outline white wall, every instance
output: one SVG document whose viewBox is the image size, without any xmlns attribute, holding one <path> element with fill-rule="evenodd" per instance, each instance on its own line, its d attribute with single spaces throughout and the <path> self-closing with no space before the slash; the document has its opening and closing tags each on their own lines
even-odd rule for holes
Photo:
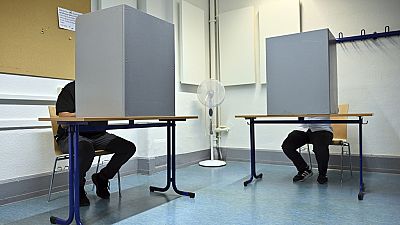
<svg viewBox="0 0 400 225">
<path fill-rule="evenodd" d="M 149 14 L 162 19 L 171 23 L 173 23 L 173 9 L 172 11 L 173 5 L 173 0 L 139 0 L 138 3 L 138 9 L 143 11 Z"/>
<path fill-rule="evenodd" d="M 350 103 L 350 111 L 357 112 L 373 112 L 374 116 L 369 119 L 369 124 L 365 126 L 364 145 L 366 154 L 387 155 L 400 155 L 400 120 L 397 115 L 400 108 L 398 102 L 400 83 L 400 36 L 395 36 L 391 38 L 381 38 L 377 40 L 362 41 L 337 45 L 338 55 L 338 70 L 339 102 Z M 390 26 L 391 30 L 400 30 L 400 0 L 383 0 L 379 1 L 367 0 L 347 1 L 343 0 L 335 1 L 322 1 L 302 0 L 303 14 L 303 31 L 311 30 L 326 26 L 337 36 L 338 32 L 343 32 L 344 36 L 359 35 L 361 29 L 365 29 L 366 33 L 383 32 L 386 25 Z M 357 126 L 351 126 L 349 130 L 350 140 L 354 144 L 357 140 Z"/>
<path fill-rule="evenodd" d="M 182 0 L 174 0 L 174 6 L 173 10 L 175 31 L 175 78 L 176 84 L 175 89 L 177 94 L 176 97 L 176 102 L 175 106 L 177 115 L 195 115 L 200 116 L 198 120 L 189 121 L 185 123 L 180 123 L 178 127 L 177 134 L 185 134 L 185 136 L 177 136 L 177 141 L 182 147 L 177 147 L 177 152 L 189 152 L 207 149 L 210 149 L 207 128 L 206 108 L 197 100 L 197 86 L 191 85 L 187 85 L 180 83 L 179 79 L 180 79 L 181 68 L 180 64 L 181 52 L 179 48 L 181 47 L 179 37 L 180 37 L 179 33 L 181 29 L 179 26 L 179 4 L 181 4 Z M 209 52 L 208 45 L 209 45 L 208 38 L 208 0 L 184 0 L 204 10 L 205 14 L 205 23 L 206 27 L 204 36 L 206 40 L 205 44 L 206 60 L 206 67 L 208 68 L 209 64 L 208 59 Z M 192 53 L 196 55 L 196 52 Z M 179 128 L 180 125 L 183 128 Z"/>
<path fill-rule="evenodd" d="M 374 116 L 368 119 L 369 123 L 363 128 L 363 149 L 365 154 L 400 156 L 400 120 L 397 115 L 400 109 L 398 102 L 400 83 L 400 36 L 389 38 L 381 38 L 376 41 L 372 40 L 347 43 L 337 45 L 338 55 L 338 83 L 339 103 L 350 103 L 350 112 L 373 112 Z M 365 29 L 366 33 L 383 32 L 385 26 L 389 25 L 391 30 L 400 30 L 400 1 L 396 0 L 355 0 L 351 1 L 343 0 L 330 1 L 326 0 L 301 0 L 302 31 L 308 31 L 328 27 L 337 38 L 339 32 L 343 32 L 345 36 L 358 35 L 361 29 Z M 266 106 L 265 85 L 256 84 L 238 87 L 228 87 L 225 101 L 222 106 L 222 124 L 231 127 L 231 132 L 223 137 L 222 146 L 227 147 L 249 148 L 249 134 L 248 127 L 243 119 L 235 119 L 233 115 L 266 113 Z M 257 148 L 280 151 L 280 146 L 286 135 L 296 126 L 288 125 L 256 126 Z M 225 0 L 220 2 L 220 7 L 225 10 L 229 10 L 250 5 L 258 6 L 268 0 L 248 1 L 229 1 Z M 353 151 L 358 152 L 358 129 L 356 125 L 349 125 L 349 140 L 353 147 Z"/>
<path fill-rule="evenodd" d="M 137 0 L 98 0 L 98 9 L 103 9 L 111 7 L 122 4 L 125 4 L 130 6 L 134 8 L 137 8 Z M 93 0 L 91 1 L 93 2 Z M 93 5 L 93 3 L 91 4 Z"/>
<path fill-rule="evenodd" d="M 54 154 L 52 150 L 52 137 L 50 129 L 35 129 L 31 130 L 24 130 L 0 131 L 0 141 L 1 145 L 0 152 L 0 181 L 6 179 L 35 174 L 50 171 L 51 166 L 54 159 Z M 38 99 L 40 95 L 44 99 L 56 99 L 57 88 L 65 85 L 66 81 L 54 79 L 40 78 L 12 75 L 0 74 L 0 96 L 21 96 L 22 99 Z M 1 127 L 26 126 L 36 126 L 40 123 L 36 121 L 38 117 L 44 117 L 48 115 L 47 106 L 39 105 L 22 105 L 0 104 L 0 121 Z"/>
<path fill-rule="evenodd" d="M 205 42 L 206 44 L 205 30 L 209 25 L 205 23 L 206 15 L 205 10 L 195 6 L 183 0 L 179 6 L 179 31 L 180 57 L 180 82 L 183 84 L 199 85 L 204 80 L 210 76 L 208 68 L 206 66 L 206 47 Z"/>
<path fill-rule="evenodd" d="M 375 116 L 369 119 L 369 124 L 364 126 L 364 150 L 366 154 L 399 156 L 400 137 L 398 113 L 399 109 L 398 102 L 400 78 L 400 37 L 397 37 L 338 45 L 338 62 L 339 102 L 350 103 L 350 112 L 374 112 Z M 335 35 L 341 30 L 345 36 L 358 34 L 360 29 L 365 28 L 367 33 L 382 31 L 385 25 L 390 25 L 392 30 L 400 30 L 400 0 L 356 0 L 350 1 L 342 0 L 330 1 L 302 0 L 302 27 L 303 31 L 329 27 Z M 51 171 L 54 156 L 50 129 L 0 131 L 0 181 Z M 221 109 L 222 123 L 229 126 L 231 130 L 228 135 L 223 136 L 222 143 L 223 147 L 234 147 L 249 148 L 248 127 L 243 119 L 235 119 L 233 115 L 265 113 L 265 85 L 256 84 L 230 87 L 226 91 L 226 98 Z M 199 115 L 201 119 L 185 122 L 179 122 L 177 128 L 177 154 L 201 150 L 208 148 L 208 141 L 206 133 L 206 123 L 203 107 L 198 103 L 195 92 L 195 86 L 187 86 L 179 84 L 179 45 L 176 39 L 176 115 Z M 9 96 L 22 95 L 29 99 L 55 99 L 57 88 L 65 85 L 67 81 L 54 79 L 0 74 L 0 96 Z M 135 142 L 138 147 L 137 157 L 153 157 L 165 154 L 165 129 L 158 128 L 136 131 L 115 131 L 120 135 Z M 36 125 L 36 118 L 47 116 L 47 106 L 21 105 L 10 105 L 0 104 L 0 126 L 10 120 L 24 120 L 17 125 Z M 257 148 L 279 150 L 281 142 L 294 127 L 289 125 L 272 125 L 270 126 L 257 126 Z M 220 2 L 221 11 L 231 10 L 252 5 L 257 9 L 263 1 L 225 0 Z M 355 151 L 358 147 L 358 143 L 356 125 L 349 128 L 350 141 Z M 175 0 L 173 10 L 175 32 L 179 31 L 177 23 L 178 19 L 177 4 L 181 1 Z M 208 7 L 207 0 L 190 0 L 192 4 L 204 8 Z"/>
<path fill-rule="evenodd" d="M 47 172 L 51 171 L 55 156 L 53 148 L 52 132 L 50 128 L 40 129 L 22 129 L 4 130 L 5 128 L 14 127 L 49 126 L 49 122 L 37 122 L 38 117 L 48 117 L 48 110 L 47 105 L 14 104 L 11 100 L 7 100 L 10 104 L 0 104 L 0 129 L 0 141 L 1 145 L 0 152 L 0 181 L 10 179 Z M 57 97 L 57 90 L 70 81 L 65 80 L 6 74 L 0 74 L 0 99 L 11 98 L 25 100 L 55 100 Z M 142 138 L 140 138 L 142 134 L 122 130 L 113 132 L 132 141 L 140 140 L 137 144 L 147 152 L 147 146 L 143 147 L 146 143 L 141 142 Z M 60 166 L 66 165 L 67 162 L 61 162 Z"/>
</svg>

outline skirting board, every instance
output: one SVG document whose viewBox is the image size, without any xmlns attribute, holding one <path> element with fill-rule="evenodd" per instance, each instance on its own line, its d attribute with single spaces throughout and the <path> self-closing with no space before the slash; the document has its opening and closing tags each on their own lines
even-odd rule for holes
<svg viewBox="0 0 400 225">
<path fill-rule="evenodd" d="M 6 204 L 27 199 L 44 195 L 48 193 L 50 183 L 51 173 L 43 173 L 30 176 L 20 177 L 18 178 L 0 181 L 0 206 Z M 166 169 L 166 155 L 150 158 L 134 158 L 130 160 L 125 164 L 123 166 L 120 171 L 121 176 L 125 176 L 133 174 L 142 174 L 149 175 Z M 201 150 L 199 151 L 183 154 L 176 155 L 176 168 L 179 168 L 195 164 L 201 161 L 209 158 L 209 150 Z M 60 191 L 67 190 L 68 186 L 68 171 L 61 171 L 63 172 L 56 173 L 53 185 L 52 193 Z M 89 180 L 91 176 L 95 171 L 95 167 L 92 167 L 88 172 L 86 176 Z M 123 178 L 121 182 L 123 183 Z M 86 183 L 92 182 L 90 181 Z"/>
<path fill-rule="evenodd" d="M 49 173 L 44 173 L 31 176 L 21 177 L 14 179 L 0 181 L 0 206 L 9 203 L 39 196 L 46 195 L 48 192 L 51 174 Z M 134 174 L 141 174 L 150 175 L 156 172 L 162 171 L 166 169 L 166 155 L 152 158 L 134 158 L 129 161 L 122 167 L 120 172 L 122 176 Z M 364 167 L 365 171 L 391 173 L 400 174 L 400 157 L 367 155 L 363 157 Z M 256 159 L 257 163 L 263 163 L 285 165 L 293 165 L 281 151 L 271 150 L 258 150 L 256 153 Z M 195 164 L 201 161 L 209 158 L 209 150 L 202 150 L 194 152 L 182 154 L 176 156 L 176 168 L 179 168 Z M 224 160 L 231 161 L 249 161 L 249 150 L 242 148 L 221 148 Z M 62 191 L 68 189 L 68 173 L 66 171 L 58 173 L 55 177 L 53 192 Z M 340 169 L 340 155 L 331 154 L 329 169 Z M 356 171 L 359 169 L 359 156 L 353 154 L 351 158 L 353 165 L 353 170 Z M 348 158 L 344 157 L 344 169 L 349 169 Z M 95 170 L 94 166 L 87 174 L 88 179 Z M 308 163 L 308 154 L 304 150 L 303 156 Z M 316 169 L 315 156 L 312 153 L 312 161 Z"/>
<path fill-rule="evenodd" d="M 363 155 L 363 165 L 364 171 L 375 172 L 389 173 L 400 174 L 400 156 L 390 156 L 368 155 Z M 284 165 L 293 165 L 292 163 L 285 155 L 282 151 L 272 150 L 256 150 L 256 162 L 259 163 L 275 164 Z M 228 161 L 250 161 L 250 153 L 249 149 L 243 148 L 221 148 L 223 155 L 224 159 Z M 341 154 L 332 154 L 331 152 L 329 162 L 329 169 L 340 169 L 341 161 Z M 351 159 L 353 171 L 359 170 L 359 154 L 352 154 Z M 343 157 L 343 170 L 349 170 L 349 159 L 346 153 Z M 303 150 L 302 155 L 306 162 L 309 163 L 309 160 L 307 150 Z M 312 160 L 313 168 L 317 168 L 317 164 L 313 153 L 311 150 L 311 156 Z"/>
</svg>

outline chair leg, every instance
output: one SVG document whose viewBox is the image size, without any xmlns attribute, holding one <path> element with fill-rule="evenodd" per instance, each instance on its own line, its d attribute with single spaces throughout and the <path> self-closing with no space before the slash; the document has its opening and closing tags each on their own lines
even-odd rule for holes
<svg viewBox="0 0 400 225">
<path fill-rule="evenodd" d="M 58 157 L 56 157 L 55 160 L 52 174 L 50 184 L 48 195 L 48 202 L 50 202 L 51 198 L 51 193 L 53 185 L 54 178 L 55 176 L 55 172 L 58 159 Z"/>
<path fill-rule="evenodd" d="M 120 176 L 120 172 L 119 170 L 117 174 L 118 176 L 118 182 L 119 194 L 119 198 L 121 198 L 122 197 L 121 192 L 121 185 Z"/>
<path fill-rule="evenodd" d="M 311 171 L 313 167 L 312 164 L 312 160 L 310 150 L 309 144 L 307 144 L 307 147 L 309 158 L 310 167 Z"/>
<path fill-rule="evenodd" d="M 344 150 L 344 146 L 342 143 L 341 149 L 342 147 L 341 152 L 341 184 L 343 181 L 343 158 Z"/>
<path fill-rule="evenodd" d="M 352 160 L 351 156 L 350 143 L 347 143 L 348 150 L 348 154 L 349 160 L 350 170 L 351 176 L 353 176 L 352 171 Z"/>
<path fill-rule="evenodd" d="M 98 158 L 97 167 L 96 168 L 96 172 L 94 173 L 98 173 L 99 167 L 99 166 L 101 155 L 99 155 Z M 92 187 L 92 191 L 93 191 L 95 186 L 93 182 Z"/>
</svg>

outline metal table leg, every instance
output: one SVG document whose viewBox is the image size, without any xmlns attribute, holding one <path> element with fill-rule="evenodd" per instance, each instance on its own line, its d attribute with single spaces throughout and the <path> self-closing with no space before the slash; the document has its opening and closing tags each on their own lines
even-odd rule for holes
<svg viewBox="0 0 400 225">
<path fill-rule="evenodd" d="M 190 196 L 188 197 L 193 198 L 195 197 L 195 193 L 182 191 L 177 189 L 176 184 L 176 179 L 175 174 L 176 170 L 175 153 L 175 121 L 167 121 L 167 183 L 165 187 L 164 188 L 154 187 L 155 186 L 150 186 L 150 192 L 158 191 L 159 192 L 166 192 L 170 187 L 172 182 L 172 184 L 173 190 L 178 194 L 186 196 Z M 172 138 L 171 135 L 171 129 L 172 131 Z M 171 148 L 172 150 L 172 156 L 171 153 Z M 171 169 L 172 171 L 172 176 L 171 173 Z"/>
<path fill-rule="evenodd" d="M 61 225 L 67 224 L 71 224 L 73 220 L 75 214 L 74 199 L 75 194 L 74 193 L 74 185 L 75 181 L 74 180 L 75 166 L 74 147 L 74 142 L 75 130 L 74 126 L 69 126 L 68 130 L 69 134 L 68 140 L 69 148 L 69 215 L 67 220 L 63 220 L 63 219 L 53 216 L 50 217 L 50 222 L 53 224 L 63 224 Z"/>
<path fill-rule="evenodd" d="M 263 175 L 262 173 L 258 174 L 258 175 L 256 174 L 255 161 L 255 134 L 254 119 L 250 119 L 250 157 L 251 163 L 250 161 L 251 167 L 251 172 L 250 179 L 244 182 L 244 186 L 247 186 L 253 179 L 253 177 L 257 179 L 261 179 Z"/>
<path fill-rule="evenodd" d="M 360 173 L 359 178 L 360 176 L 359 187 L 360 187 L 358 196 L 358 200 L 363 200 L 365 188 L 363 180 L 363 161 L 362 144 L 362 132 L 363 118 L 361 117 L 359 117 L 359 151 Z"/>
<path fill-rule="evenodd" d="M 167 125 L 167 163 L 166 161 L 167 167 L 167 175 L 166 186 L 163 188 L 151 186 L 149 188 L 150 192 L 158 191 L 159 192 L 165 192 L 170 188 L 171 180 L 171 142 L 170 138 L 171 134 L 170 126 L 170 122 L 168 120 Z"/>
<path fill-rule="evenodd" d="M 74 142 L 74 188 L 75 186 L 74 195 L 75 199 L 74 204 L 75 210 L 75 220 L 77 225 L 82 225 L 82 223 L 80 217 L 80 177 L 79 158 L 79 147 L 78 149 L 79 143 L 79 125 L 75 125 Z"/>
</svg>

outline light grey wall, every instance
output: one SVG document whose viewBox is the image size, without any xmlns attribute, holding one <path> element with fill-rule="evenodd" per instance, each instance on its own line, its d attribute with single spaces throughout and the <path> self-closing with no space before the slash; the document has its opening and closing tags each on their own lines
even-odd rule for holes
<svg viewBox="0 0 400 225">
<path fill-rule="evenodd" d="M 139 0 L 138 3 L 138 9 L 149 14 L 162 19 L 168 22 L 173 23 L 173 0 Z"/>
<path fill-rule="evenodd" d="M 338 46 L 338 66 L 339 102 L 348 103 L 352 112 L 370 111 L 375 113 L 364 130 L 364 150 L 366 154 L 399 156 L 400 136 L 400 126 L 398 99 L 400 84 L 400 36 L 370 41 L 343 44 Z M 356 35 L 363 28 L 369 33 L 382 30 L 385 25 L 390 25 L 391 30 L 400 30 L 400 0 L 358 0 L 348 1 L 344 0 L 328 1 L 302 0 L 302 27 L 303 31 L 329 27 L 335 35 L 341 30 L 346 35 Z M 0 131 L 0 163 L 0 180 L 4 180 L 42 173 L 50 172 L 54 156 L 50 129 L 40 129 L 38 130 L 22 130 Z M 265 85 L 256 84 L 227 88 L 225 101 L 222 106 L 222 123 L 230 127 L 231 131 L 227 136 L 223 136 L 223 146 L 249 148 L 248 127 L 243 119 L 234 119 L 235 114 L 248 114 L 265 113 Z M 177 153 L 183 153 L 206 149 L 208 145 L 204 109 L 198 102 L 195 94 L 196 86 L 180 85 L 176 74 L 176 113 L 182 115 L 199 115 L 200 119 L 177 124 Z M 26 98 L 56 98 L 58 88 L 64 86 L 68 81 L 53 79 L 0 74 L 0 95 L 17 95 Z M 136 142 L 138 149 L 136 155 L 144 158 L 165 155 L 165 129 L 155 128 L 136 132 L 116 131 L 120 136 Z M 10 126 L 25 118 L 29 126 L 38 117 L 47 116 L 47 106 L 42 106 L 3 104 L 0 108 L 0 123 Z M 257 126 L 257 147 L 279 151 L 281 142 L 294 126 L 286 125 L 282 126 Z M 267 0 L 248 1 L 243 0 L 225 0 L 220 2 L 221 10 L 225 10 L 248 6 L 250 4 L 258 5 Z M 357 131 L 355 126 L 349 126 L 349 138 L 355 152 L 358 146 Z M 208 0 L 190 0 L 191 3 L 203 8 L 208 6 Z M 175 0 L 173 7 L 175 29 L 177 33 L 177 4 L 181 0 Z M 178 39 L 174 47 L 178 48 Z M 8 123 L 11 119 L 13 124 Z"/>
<path fill-rule="evenodd" d="M 373 112 L 374 116 L 368 119 L 369 123 L 364 126 L 363 141 L 364 153 L 374 155 L 387 155 L 400 156 L 400 120 L 397 114 L 400 109 L 398 103 L 398 91 L 400 87 L 400 49 L 400 36 L 389 38 L 381 38 L 376 41 L 372 40 L 348 43 L 337 45 L 338 69 L 338 93 L 339 103 L 350 103 L 350 112 Z M 343 32 L 345 36 L 356 35 L 363 29 L 368 33 L 384 31 L 384 26 L 389 25 L 394 30 L 400 30 L 400 15 L 398 11 L 400 7 L 400 1 L 392 0 L 372 1 L 357 0 L 349 1 L 344 0 L 330 1 L 301 0 L 302 30 L 307 31 L 325 28 L 329 28 L 336 37 L 339 32 Z M 234 116 L 238 114 L 262 114 L 266 112 L 265 101 L 265 85 L 252 85 L 233 87 L 228 87 L 226 91 L 226 98 L 221 108 L 222 118 L 222 125 L 228 125 L 231 129 L 228 135 L 223 136 L 222 146 L 236 148 L 249 148 L 248 127 L 243 119 L 235 119 Z M 295 126 L 289 125 L 278 125 L 267 126 L 256 126 L 257 137 L 256 141 L 259 148 L 280 151 L 280 146 L 285 137 Z M 221 9 L 226 10 L 243 7 L 247 4 L 260 4 L 264 1 L 234 1 L 224 0 L 219 2 Z M 358 137 L 357 126 L 349 125 L 348 132 L 354 151 L 358 152 Z M 334 152 L 340 149 L 330 148 Z M 305 86 L 304 91 L 308 91 Z"/>
</svg>

